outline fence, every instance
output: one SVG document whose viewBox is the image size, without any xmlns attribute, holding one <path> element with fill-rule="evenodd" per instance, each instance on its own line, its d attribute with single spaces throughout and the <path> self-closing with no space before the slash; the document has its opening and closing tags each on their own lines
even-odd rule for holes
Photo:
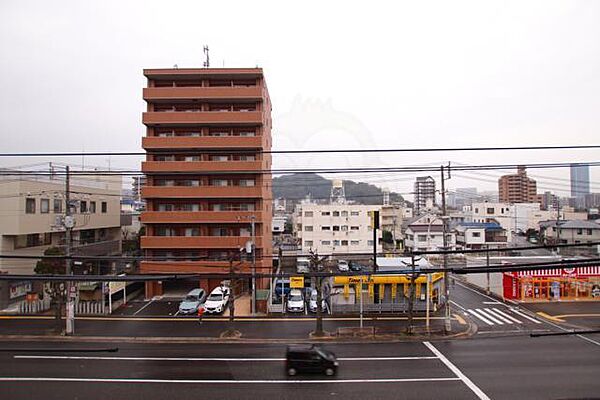
<svg viewBox="0 0 600 400">
<path fill-rule="evenodd" d="M 366 303 L 362 305 L 363 313 L 371 314 L 376 313 L 408 313 L 408 301 L 403 302 L 389 303 Z M 333 314 L 353 314 L 360 313 L 361 308 L 360 303 L 355 304 L 331 304 L 331 310 Z M 412 309 L 416 312 L 422 312 L 426 311 L 426 303 L 421 301 L 415 301 Z M 433 305 L 431 308 L 433 312 Z"/>
<path fill-rule="evenodd" d="M 19 303 L 18 309 L 20 314 L 35 314 L 43 312 L 49 310 L 51 306 L 50 298 L 44 298 L 43 300 L 27 301 L 25 300 Z"/>
<path fill-rule="evenodd" d="M 75 315 L 103 315 L 107 313 L 102 301 L 80 301 L 75 303 Z"/>
</svg>

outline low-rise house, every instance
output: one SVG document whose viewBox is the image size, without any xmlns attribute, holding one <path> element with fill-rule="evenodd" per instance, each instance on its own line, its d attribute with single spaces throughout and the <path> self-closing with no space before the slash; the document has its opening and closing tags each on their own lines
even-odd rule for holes
<svg viewBox="0 0 600 400">
<path fill-rule="evenodd" d="M 409 221 L 405 234 L 405 248 L 409 251 L 429 251 L 442 249 L 444 246 L 443 234 L 444 230 L 444 219 L 440 216 L 433 214 L 424 214 Z M 455 248 L 455 235 L 447 226 L 447 232 L 446 236 L 447 242 L 446 244 L 449 249 Z"/>
<path fill-rule="evenodd" d="M 600 241 L 600 224 L 592 221 L 572 220 L 557 220 L 540 222 L 540 237 L 545 244 L 582 244 Z M 597 246 L 589 246 L 578 248 L 564 248 L 560 250 L 561 254 L 598 254 Z"/>
<path fill-rule="evenodd" d="M 462 223 L 455 227 L 456 243 L 457 248 L 467 249 L 498 248 L 507 247 L 507 241 L 506 230 L 500 225 L 496 223 Z"/>
</svg>

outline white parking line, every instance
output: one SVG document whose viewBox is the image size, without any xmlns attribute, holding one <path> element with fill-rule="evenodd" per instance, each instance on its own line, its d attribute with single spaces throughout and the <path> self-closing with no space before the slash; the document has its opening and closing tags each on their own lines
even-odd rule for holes
<svg viewBox="0 0 600 400">
<path fill-rule="evenodd" d="M 515 309 L 510 309 L 510 310 L 518 315 L 522 316 L 522 317 L 527 319 L 535 323 L 539 324 L 543 323 L 542 322 L 523 313 L 522 313 Z"/>
<path fill-rule="evenodd" d="M 280 362 L 285 361 L 285 358 L 230 358 L 190 357 L 186 358 L 164 357 L 121 357 L 99 356 L 63 356 L 55 355 L 14 355 L 13 359 L 45 359 L 68 360 L 112 360 L 121 361 L 209 361 L 232 362 Z M 429 360 L 438 358 L 433 356 L 407 356 L 405 357 L 341 357 L 337 360 L 344 361 L 391 361 L 414 360 Z"/>
<path fill-rule="evenodd" d="M 189 380 L 149 379 L 108 378 L 97 378 L 45 377 L 0 377 L 1 382 L 11 381 L 22 382 L 37 382 L 41 381 L 48 382 L 88 382 L 111 383 L 132 383 L 136 384 L 143 383 L 205 384 L 311 384 L 368 383 L 394 383 L 417 382 L 461 381 L 461 378 L 403 378 L 381 379 L 354 379 L 306 380 L 210 380 Z"/>
<path fill-rule="evenodd" d="M 436 348 L 429 342 L 423 342 L 425 346 L 429 348 L 447 367 L 477 395 L 479 399 L 484 400 L 490 400 L 490 398 L 480 389 L 465 375 L 453 364 Z"/>
<path fill-rule="evenodd" d="M 466 311 L 471 314 L 481 320 L 485 323 L 489 325 L 493 325 L 494 324 L 485 318 L 479 315 L 478 313 L 474 312 L 474 310 L 470 309 Z"/>
<path fill-rule="evenodd" d="M 154 297 L 153 299 L 149 301 L 149 302 L 134 313 L 133 315 L 136 315 L 151 304 L 152 303 L 154 302 Z"/>
</svg>

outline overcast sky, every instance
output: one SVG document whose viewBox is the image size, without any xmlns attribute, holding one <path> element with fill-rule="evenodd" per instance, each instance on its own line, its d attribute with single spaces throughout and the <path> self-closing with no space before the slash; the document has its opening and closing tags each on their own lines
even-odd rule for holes
<svg viewBox="0 0 600 400">
<path fill-rule="evenodd" d="M 212 67 L 263 67 L 273 104 L 273 149 L 404 148 L 478 146 L 600 144 L 600 1 L 402 2 L 392 7 L 386 2 L 311 1 L 293 2 L 230 1 L 222 2 L 184 1 L 48 1 L 4 0 L 0 2 L 0 127 L 3 152 L 82 151 L 141 151 L 144 68 L 202 66 L 202 45 L 209 44 Z M 273 168 L 439 165 L 448 162 L 469 164 L 599 161 L 600 150 L 466 153 L 277 156 Z M 475 186 L 482 190 L 496 189 L 499 172 L 473 173 L 456 174 L 449 183 L 450 188 Z M 568 169 L 531 171 L 541 189 L 568 194 Z M 411 191 L 414 175 L 374 174 L 354 177 L 405 193 Z M 111 167 L 139 169 L 139 158 L 110 157 Z M 600 171 L 592 168 L 592 190 L 600 193 Z M 0 159 L 2 166 L 49 160 Z M 84 160 L 87 165 L 108 166 L 107 156 Z M 81 158 L 69 161 L 81 164 Z"/>
</svg>

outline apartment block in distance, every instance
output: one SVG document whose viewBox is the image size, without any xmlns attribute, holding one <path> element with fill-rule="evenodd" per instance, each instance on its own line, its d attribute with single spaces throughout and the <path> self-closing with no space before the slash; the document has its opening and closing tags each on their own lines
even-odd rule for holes
<svg viewBox="0 0 600 400">
<path fill-rule="evenodd" d="M 251 256 L 241 251 L 253 238 L 255 243 L 256 273 L 272 272 L 272 243 L 271 222 L 272 210 L 271 155 L 261 152 L 271 150 L 271 104 L 262 68 L 201 68 L 195 69 L 146 69 L 147 86 L 142 93 L 147 105 L 147 112 L 143 113 L 143 123 L 147 129 L 142 144 L 147 153 L 146 161 L 142 163 L 142 170 L 147 178 L 146 186 L 142 187 L 142 196 L 147 202 L 146 211 L 142 213 L 142 222 L 146 228 L 146 233 L 140 241 L 145 257 L 165 258 L 165 260 L 148 260 L 141 263 L 141 273 L 196 273 L 205 274 L 229 272 L 229 258 L 235 259 L 239 272 L 252 272 Z M 146 297 L 164 294 L 170 283 L 148 282 L 146 286 Z M 210 290 L 220 284 L 221 279 L 207 278 L 192 282 L 193 286 Z M 269 280 L 258 280 L 257 289 L 265 289 Z"/>
<path fill-rule="evenodd" d="M 525 166 L 519 166 L 517 174 L 505 175 L 499 178 L 498 182 L 499 192 L 499 201 L 507 203 L 534 203 L 539 201 L 537 194 L 537 188 L 536 181 L 528 177 L 527 175 Z"/>
</svg>

